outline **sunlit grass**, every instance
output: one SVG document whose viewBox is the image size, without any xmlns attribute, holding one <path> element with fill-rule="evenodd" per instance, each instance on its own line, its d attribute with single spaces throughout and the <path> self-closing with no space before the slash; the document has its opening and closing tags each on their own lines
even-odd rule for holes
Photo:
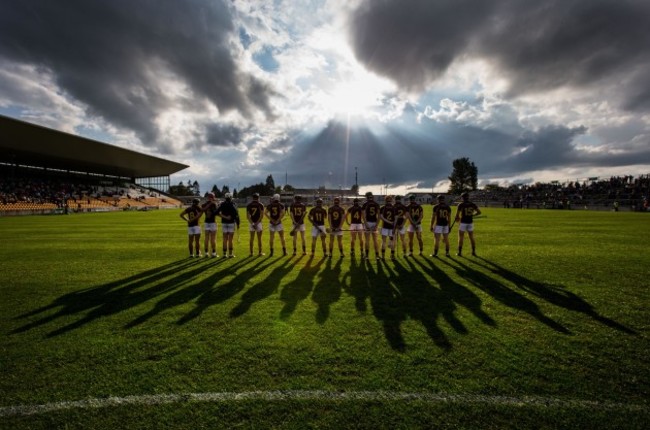
<svg viewBox="0 0 650 430">
<path fill-rule="evenodd" d="M 475 223 L 479 257 L 428 258 L 432 245 L 431 233 L 426 233 L 426 256 L 382 262 L 312 256 L 248 258 L 248 226 L 242 225 L 234 259 L 188 259 L 186 230 L 176 211 L 116 213 L 42 217 L 0 218 L 2 283 L 0 287 L 1 407 L 84 399 L 149 394 L 304 390 L 392 392 L 524 397 L 533 396 L 646 406 L 644 410 L 563 409 L 499 404 L 444 404 L 415 401 L 323 401 L 203 403 L 63 411 L 26 417 L 0 417 L 0 424 L 8 428 L 86 427 L 96 428 L 177 426 L 186 428 L 234 426 L 402 428 L 440 426 L 478 428 L 611 427 L 641 428 L 648 417 L 649 374 L 647 365 L 650 292 L 648 280 L 648 215 L 631 213 L 487 209 Z M 268 251 L 268 232 L 263 243 Z"/>
</svg>

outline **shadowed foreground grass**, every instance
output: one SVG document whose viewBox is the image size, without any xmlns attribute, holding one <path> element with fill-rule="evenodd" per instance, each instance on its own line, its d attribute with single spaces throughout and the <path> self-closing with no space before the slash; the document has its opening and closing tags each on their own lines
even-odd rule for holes
<svg viewBox="0 0 650 430">
<path fill-rule="evenodd" d="M 300 392 L 310 390 L 326 393 L 387 392 L 388 396 L 355 400 L 331 398 L 271 400 L 257 399 L 114 406 L 91 409 L 74 408 L 25 416 L 0 414 L 1 428 L 96 428 L 227 427 L 234 426 L 296 428 L 316 427 L 387 428 L 441 427 L 494 428 L 645 428 L 649 417 L 649 354 L 648 214 L 571 211 L 489 209 L 475 222 L 479 257 L 430 258 L 432 235 L 425 232 L 426 255 L 385 261 L 315 256 L 248 258 L 248 226 L 243 224 L 234 259 L 187 259 L 186 230 L 176 211 L 114 213 L 43 217 L 0 218 L 2 283 L 0 287 L 1 407 L 127 396 L 188 393 Z M 421 398 L 397 399 L 389 393 L 458 395 L 462 401 L 426 401 Z M 529 397 L 566 400 L 565 404 L 551 402 L 548 406 L 502 401 Z M 486 402 L 470 402 L 467 396 L 482 396 Z"/>
</svg>

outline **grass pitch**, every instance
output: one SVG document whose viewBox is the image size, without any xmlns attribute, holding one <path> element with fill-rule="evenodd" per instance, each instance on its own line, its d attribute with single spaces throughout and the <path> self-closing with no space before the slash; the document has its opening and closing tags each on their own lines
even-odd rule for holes
<svg viewBox="0 0 650 430">
<path fill-rule="evenodd" d="M 486 208 L 485 217 L 475 220 L 478 257 L 430 258 L 433 234 L 425 232 L 425 255 L 378 262 L 349 258 L 349 237 L 345 237 L 346 258 L 323 259 L 318 245 L 316 256 L 279 257 L 277 237 L 274 256 L 248 258 L 248 230 L 244 221 L 234 259 L 188 259 L 186 228 L 177 211 L 136 212 L 9 218 L 0 218 L 0 352 L 0 428 L 13 428 L 332 428 L 647 428 L 650 417 L 650 350 L 649 215 L 637 213 L 500 209 Z M 268 231 L 264 232 L 264 246 L 268 254 Z"/>
</svg>

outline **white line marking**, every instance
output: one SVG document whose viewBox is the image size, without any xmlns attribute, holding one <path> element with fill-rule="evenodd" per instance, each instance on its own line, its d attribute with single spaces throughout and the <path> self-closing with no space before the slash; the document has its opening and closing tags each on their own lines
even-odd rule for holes
<svg viewBox="0 0 650 430">
<path fill-rule="evenodd" d="M 315 390 L 311 391 L 295 390 L 297 391 L 264 391 L 197 393 L 128 396 L 124 397 L 93 398 L 84 400 L 55 402 L 37 405 L 24 405 L 0 407 L 0 417 L 25 416 L 43 414 L 56 411 L 75 409 L 93 409 L 131 405 L 156 405 L 195 402 L 212 402 L 221 403 L 251 400 L 276 401 L 302 401 L 306 400 L 351 402 L 360 401 L 418 401 L 428 403 L 484 404 L 489 405 L 524 407 L 528 406 L 549 408 L 600 409 L 607 409 L 627 411 L 650 411 L 650 407 L 646 405 L 534 396 L 513 397 L 505 396 L 490 396 L 466 394 L 424 393 L 412 393 L 385 391 L 354 391 L 344 392 Z"/>
</svg>

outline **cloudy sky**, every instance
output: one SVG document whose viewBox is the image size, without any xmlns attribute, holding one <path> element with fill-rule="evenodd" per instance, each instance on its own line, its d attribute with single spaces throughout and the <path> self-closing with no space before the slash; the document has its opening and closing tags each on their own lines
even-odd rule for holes
<svg viewBox="0 0 650 430">
<path fill-rule="evenodd" d="M 248 0 L 25 0 L 0 2 L 0 114 L 5 115 L 191 165 L 172 177 L 172 182 L 199 180 L 203 192 L 215 185 L 236 188 L 264 181 L 270 173 L 277 184 L 307 187 L 351 188 L 357 172 L 360 189 L 382 190 L 445 190 L 453 159 L 467 156 L 478 166 L 480 183 L 519 183 L 650 173 L 650 1 L 644 0 Z"/>
</svg>

